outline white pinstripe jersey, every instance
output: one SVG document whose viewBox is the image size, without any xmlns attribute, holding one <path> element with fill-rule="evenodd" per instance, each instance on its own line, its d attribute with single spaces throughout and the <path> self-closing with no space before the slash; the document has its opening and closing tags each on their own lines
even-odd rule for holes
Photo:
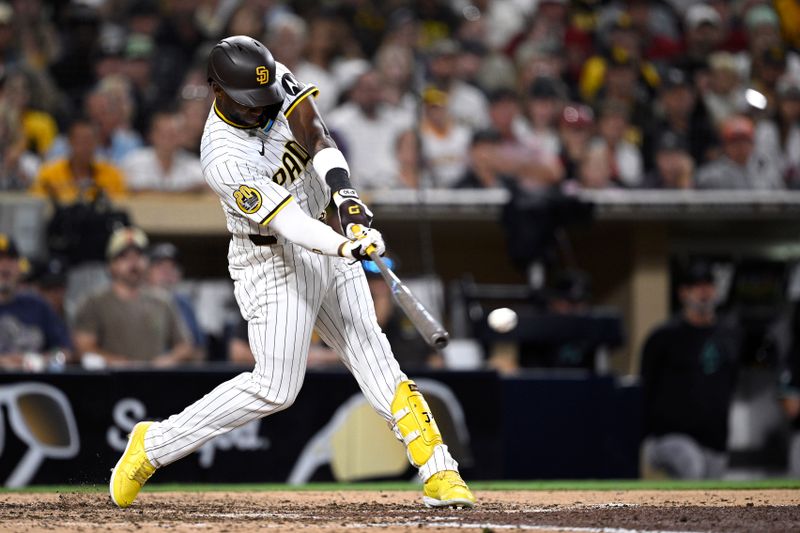
<svg viewBox="0 0 800 533">
<path fill-rule="evenodd" d="M 215 103 L 210 110 L 203 133 L 200 150 L 203 174 L 210 187 L 219 195 L 229 232 L 241 242 L 247 241 L 247 235 L 275 235 L 268 226 L 269 221 L 293 198 L 305 213 L 317 218 L 323 213 L 330 200 L 330 189 L 314 170 L 309 153 L 296 140 L 291 132 L 287 118 L 304 98 L 319 93 L 315 85 L 298 83 L 283 64 L 276 62 L 276 75 L 286 94 L 281 110 L 276 119 L 263 128 L 240 127 L 222 115 Z"/>
</svg>

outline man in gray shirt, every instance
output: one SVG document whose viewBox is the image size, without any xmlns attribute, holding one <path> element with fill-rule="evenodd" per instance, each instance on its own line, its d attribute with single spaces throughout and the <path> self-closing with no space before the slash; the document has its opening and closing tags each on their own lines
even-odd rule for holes
<svg viewBox="0 0 800 533">
<path fill-rule="evenodd" d="M 147 258 L 144 252 L 147 245 L 147 236 L 138 228 L 121 228 L 111 236 L 107 249 L 107 255 L 111 277 L 111 286 L 100 292 L 89 296 L 77 312 L 73 330 L 75 349 L 83 358 L 101 357 L 107 366 L 123 367 L 132 366 L 170 367 L 189 361 L 195 357 L 188 331 L 177 310 L 167 294 L 147 288 L 145 281 Z"/>
<path fill-rule="evenodd" d="M 696 179 L 697 189 L 735 189 L 746 190 L 783 189 L 784 187 L 776 162 L 754 150 L 754 129 L 752 121 L 744 116 L 732 116 L 722 122 L 720 127 L 723 155 L 699 169 Z"/>
</svg>

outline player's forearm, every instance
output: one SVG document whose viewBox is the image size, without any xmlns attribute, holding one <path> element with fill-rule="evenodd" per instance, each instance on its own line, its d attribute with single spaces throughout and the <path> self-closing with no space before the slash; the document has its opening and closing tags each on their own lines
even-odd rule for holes
<svg viewBox="0 0 800 533">
<path fill-rule="evenodd" d="M 325 224 L 306 215 L 295 202 L 290 202 L 280 211 L 270 223 L 270 227 L 286 239 L 314 252 L 332 256 L 339 256 L 341 246 L 350 241 Z"/>
</svg>

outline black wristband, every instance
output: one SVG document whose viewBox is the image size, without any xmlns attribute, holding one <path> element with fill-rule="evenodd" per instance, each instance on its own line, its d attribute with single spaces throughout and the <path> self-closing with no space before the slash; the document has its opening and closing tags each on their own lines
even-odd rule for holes
<svg viewBox="0 0 800 533">
<path fill-rule="evenodd" d="M 349 178 L 348 172 L 343 168 L 339 167 L 335 167 L 330 169 L 326 174 L 325 178 L 326 182 L 330 188 L 332 193 L 334 193 L 342 189 L 351 189 L 353 188 Z"/>
</svg>

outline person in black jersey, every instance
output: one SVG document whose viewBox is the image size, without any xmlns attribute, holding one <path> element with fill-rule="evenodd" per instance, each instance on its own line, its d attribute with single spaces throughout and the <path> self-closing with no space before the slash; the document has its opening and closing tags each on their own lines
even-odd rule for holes
<svg viewBox="0 0 800 533">
<path fill-rule="evenodd" d="M 728 413 L 736 383 L 740 343 L 736 331 L 721 322 L 716 315 L 716 290 L 709 264 L 697 262 L 691 265 L 684 272 L 679 283 L 678 292 L 682 307 L 680 315 L 655 329 L 647 339 L 642 353 L 641 372 L 643 390 L 645 439 L 642 452 L 643 468 L 661 471 L 672 477 L 686 479 L 720 478 L 727 467 Z"/>
</svg>

